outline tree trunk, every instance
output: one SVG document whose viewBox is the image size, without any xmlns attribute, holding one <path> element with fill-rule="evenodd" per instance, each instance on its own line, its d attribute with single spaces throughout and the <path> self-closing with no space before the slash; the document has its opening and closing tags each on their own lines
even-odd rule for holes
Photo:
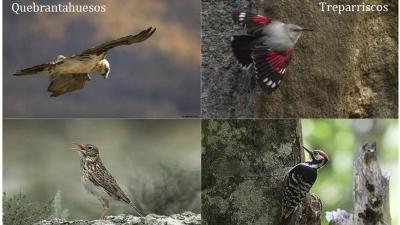
<svg viewBox="0 0 400 225">
<path fill-rule="evenodd" d="M 389 201 L 389 178 L 383 175 L 378 162 L 376 146 L 375 144 L 365 144 L 361 150 L 361 154 L 355 163 L 353 175 L 354 179 L 353 184 L 353 214 L 347 213 L 346 211 L 338 209 L 337 211 L 327 213 L 327 218 L 331 225 L 387 225 L 391 224 Z"/>
<path fill-rule="evenodd" d="M 281 214 L 281 203 L 284 177 L 289 168 L 295 165 L 304 159 L 302 144 L 300 122 L 296 120 L 203 120 L 202 127 L 202 225 L 278 225 Z M 295 225 L 320 225 L 320 215 L 322 207 L 318 198 L 314 196 L 308 196 L 303 205 L 298 211 L 300 215 L 294 216 Z"/>
<path fill-rule="evenodd" d="M 393 0 L 364 1 L 368 4 L 389 4 L 389 11 L 381 13 L 361 12 L 344 13 L 322 12 L 318 1 L 272 0 L 256 1 L 255 10 L 264 15 L 288 23 L 292 23 L 305 27 L 313 28 L 314 32 L 304 33 L 295 47 L 295 53 L 279 88 L 271 94 L 265 93 L 255 84 L 253 70 L 243 71 L 233 57 L 230 47 L 230 37 L 236 32 L 231 19 L 231 13 L 235 10 L 250 10 L 248 0 L 202 0 L 202 116 L 209 118 L 235 118 L 239 117 L 250 118 L 311 118 L 315 117 L 336 118 L 397 117 L 398 102 L 397 51 L 397 14 L 398 10 L 397 1 Z M 355 4 L 357 3 L 340 0 L 334 4 Z"/>
</svg>

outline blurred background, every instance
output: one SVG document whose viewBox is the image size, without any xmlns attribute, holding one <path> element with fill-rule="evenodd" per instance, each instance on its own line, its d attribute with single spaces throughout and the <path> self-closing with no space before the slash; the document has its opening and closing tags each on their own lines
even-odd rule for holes
<svg viewBox="0 0 400 225">
<path fill-rule="evenodd" d="M 5 118 L 36 117 L 113 117 L 166 118 L 186 116 L 198 116 L 200 108 L 200 0 L 154 0 L 150 1 L 132 0 L 118 0 L 114 1 L 98 0 L 72 1 L 72 4 L 89 5 L 105 5 L 107 11 L 103 13 L 23 13 L 16 15 L 12 10 L 12 3 L 18 3 L 24 5 L 32 4 L 32 1 L 20 0 L 7 0 L 3 1 L 4 29 L 3 45 L 4 49 L 3 75 L 4 87 L 4 114 Z M 50 99 L 47 89 L 49 82 L 45 75 L 18 77 L 11 76 L 16 70 L 52 61 L 60 54 L 67 56 L 79 53 L 93 46 L 124 36 L 137 33 L 151 26 L 158 28 L 153 36 L 144 42 L 135 45 L 118 47 L 109 51 L 107 58 L 112 66 L 108 81 L 95 74 L 83 89 Z M 62 0 L 47 1 L 43 0 L 36 0 L 35 4 L 68 4 Z"/>
<path fill-rule="evenodd" d="M 349 212 L 352 212 L 352 206 L 353 163 L 358 156 L 361 146 L 367 143 L 371 143 L 376 142 L 382 172 L 390 174 L 390 206 L 391 210 L 392 224 L 398 224 L 399 219 L 398 184 L 398 139 L 399 135 L 398 128 L 398 120 L 388 120 L 384 119 L 374 120 L 365 119 L 361 120 L 310 120 L 301 120 L 303 133 L 303 144 L 307 147 L 315 149 L 322 149 L 328 153 L 330 161 L 319 173 L 318 179 L 312 188 L 312 192 L 316 193 L 321 199 L 323 203 L 323 225 L 328 224 L 325 218 L 325 212 L 330 211 L 334 211 L 338 208 L 344 209 Z"/>
<path fill-rule="evenodd" d="M 30 215 L 35 218 L 47 218 L 39 213 L 46 213 L 46 207 L 50 204 L 52 216 L 70 219 L 96 219 L 101 208 L 100 202 L 91 195 L 86 192 L 80 181 L 80 168 L 78 154 L 72 150 L 72 142 L 95 144 L 99 149 L 102 160 L 104 164 L 115 178 L 123 190 L 147 213 L 155 213 L 163 215 L 168 215 L 189 211 L 200 213 L 201 204 L 200 191 L 200 120 L 117 120 L 76 119 L 72 120 L 4 120 L 4 133 L 3 166 L 3 190 L 6 194 L 3 208 L 6 212 L 4 217 L 15 224 L 15 219 L 22 218 L 17 214 Z M 132 209 L 120 203 L 111 202 L 109 215 L 116 215 L 122 213 L 126 213 L 135 215 Z M 19 193 L 26 195 L 22 201 L 26 204 L 22 208 L 17 199 Z M 43 204 L 33 208 L 28 208 L 37 203 Z"/>
</svg>

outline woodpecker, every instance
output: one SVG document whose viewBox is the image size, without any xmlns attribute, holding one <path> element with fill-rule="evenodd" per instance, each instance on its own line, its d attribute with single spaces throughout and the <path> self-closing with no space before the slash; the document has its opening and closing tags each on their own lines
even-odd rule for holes
<svg viewBox="0 0 400 225">
<path fill-rule="evenodd" d="M 303 28 L 292 24 L 288 24 L 249 12 L 234 12 L 232 15 L 233 22 L 247 29 L 247 35 L 233 35 L 231 42 L 231 46 L 234 54 L 239 63 L 244 67 L 250 68 L 253 63 L 254 65 L 257 82 L 269 92 L 275 91 L 280 84 L 294 51 L 294 47 L 300 36 L 303 31 L 312 31 L 312 29 Z"/>
<path fill-rule="evenodd" d="M 306 195 L 310 190 L 317 178 L 318 170 L 324 166 L 328 161 L 328 155 L 324 152 L 320 150 L 308 150 L 307 148 L 303 147 L 309 154 L 311 159 L 303 163 L 300 163 L 293 167 L 285 176 L 283 197 L 282 204 L 282 209 L 281 220 L 280 225 L 287 225 L 290 221 L 293 214 Z"/>
</svg>

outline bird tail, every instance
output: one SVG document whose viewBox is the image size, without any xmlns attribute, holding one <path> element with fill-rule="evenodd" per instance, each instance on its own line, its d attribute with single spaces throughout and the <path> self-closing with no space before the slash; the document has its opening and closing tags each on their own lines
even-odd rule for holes
<svg viewBox="0 0 400 225">
<path fill-rule="evenodd" d="M 137 214 L 141 217 L 143 217 L 143 216 L 139 209 L 137 209 L 137 208 L 132 202 L 128 204 L 130 205 L 129 206 L 133 209 L 134 209 Z"/>
<path fill-rule="evenodd" d="M 20 70 L 13 74 L 14 76 L 31 75 L 32 75 L 46 71 L 53 64 L 43 64 L 39 65 L 24 69 Z"/>
<path fill-rule="evenodd" d="M 282 215 L 281 217 L 280 224 L 278 225 L 289 225 L 290 222 L 294 213 L 290 213 L 289 215 Z"/>
<path fill-rule="evenodd" d="M 234 55 L 238 61 L 242 66 L 249 66 L 253 61 L 251 57 L 251 52 L 255 38 L 253 36 L 245 35 L 241 35 L 237 36 L 233 36 L 232 38 L 231 45 Z"/>
</svg>

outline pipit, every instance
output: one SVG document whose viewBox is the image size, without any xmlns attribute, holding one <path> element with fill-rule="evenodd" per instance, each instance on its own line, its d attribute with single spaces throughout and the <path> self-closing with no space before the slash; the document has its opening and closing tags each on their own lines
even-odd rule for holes
<svg viewBox="0 0 400 225">
<path fill-rule="evenodd" d="M 97 147 L 91 144 L 79 144 L 73 143 L 79 148 L 72 148 L 78 152 L 80 159 L 81 177 L 81 181 L 86 190 L 97 198 L 102 204 L 102 209 L 99 214 L 100 219 L 104 219 L 107 213 L 109 206 L 109 201 L 114 200 L 122 202 L 126 204 L 136 211 L 136 213 L 142 217 L 142 215 L 131 200 L 127 196 L 122 190 L 119 186 L 114 178 L 105 167 L 102 162 L 99 155 L 99 151 Z"/>
</svg>

